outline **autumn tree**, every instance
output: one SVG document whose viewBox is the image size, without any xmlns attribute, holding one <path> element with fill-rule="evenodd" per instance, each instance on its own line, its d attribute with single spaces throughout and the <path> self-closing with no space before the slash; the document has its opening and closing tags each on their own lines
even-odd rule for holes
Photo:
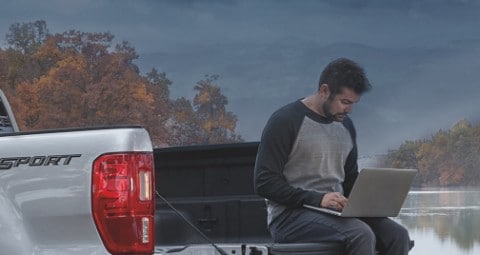
<svg viewBox="0 0 480 255">
<path fill-rule="evenodd" d="M 9 93 L 6 90 L 8 86 L 7 85 L 7 78 L 8 66 L 8 62 L 6 58 L 6 52 L 0 48 L 0 88 L 2 88 L 3 89 L 5 93 Z"/>
<path fill-rule="evenodd" d="M 428 181 L 427 184 L 444 186 L 459 185 L 463 181 L 464 169 L 452 158 L 451 149 L 448 144 L 449 137 L 448 132 L 439 131 L 436 135 L 434 135 L 430 141 L 423 146 L 419 159 L 421 168 L 421 172 L 425 173 Z"/>
<path fill-rule="evenodd" d="M 168 143 L 174 146 L 184 145 L 188 145 L 201 144 L 202 140 L 201 138 L 202 136 L 201 128 L 199 124 L 192 105 L 191 101 L 184 97 L 180 97 L 182 98 L 177 99 L 172 102 L 172 111 L 171 118 L 168 120 L 167 125 L 171 132 L 171 135 L 168 140 Z"/>
<path fill-rule="evenodd" d="M 197 120 L 203 134 L 201 144 L 211 144 L 241 141 L 241 137 L 235 133 L 237 118 L 233 113 L 226 110 L 226 105 L 228 104 L 228 100 L 221 92 L 220 87 L 214 84 L 218 80 L 218 75 L 206 75 L 204 80 L 199 81 L 194 88 L 197 92 L 194 98 L 193 103 Z"/>
<path fill-rule="evenodd" d="M 460 165 L 459 167 L 464 171 L 464 176 L 465 184 L 476 184 L 480 183 L 480 146 L 480 127 L 474 127 L 465 119 L 460 121 L 449 130 L 448 148 L 450 148 L 450 152 L 452 159 Z"/>
<path fill-rule="evenodd" d="M 50 62 L 48 70 L 45 74 L 18 84 L 17 92 L 21 92 L 16 103 L 17 113 L 24 122 L 19 122 L 27 129 L 94 126 L 121 124 L 137 124 L 141 125 L 153 122 L 154 97 L 147 90 L 149 82 L 138 74 L 138 68 L 132 66 L 132 61 L 137 56 L 133 48 L 124 43 L 117 46 L 115 51 L 110 52 L 113 36 L 108 33 L 86 33 L 72 30 L 64 33 L 51 36 L 33 53 L 37 61 Z M 30 103 L 32 101 L 38 104 L 27 108 L 22 106 Z"/>
<path fill-rule="evenodd" d="M 5 51 L 0 49 L 0 86 L 8 95 L 15 112 L 18 124 L 22 130 L 101 126 L 128 124 L 144 126 L 149 132 L 154 146 L 186 145 L 234 142 L 243 141 L 235 132 L 237 117 L 226 109 L 229 100 L 220 92 L 220 87 L 214 84 L 219 76 L 207 76 L 193 87 L 196 92 L 195 98 L 191 101 L 183 97 L 175 100 L 170 99 L 170 87 L 172 83 L 165 74 L 153 69 L 143 77 L 134 61 L 139 58 L 134 48 L 126 41 L 113 45 L 114 36 L 109 33 L 89 33 L 73 30 L 58 34 L 50 34 L 44 21 L 13 24 L 7 37 L 9 48 Z"/>
<path fill-rule="evenodd" d="M 448 131 L 439 131 L 429 139 L 414 142 L 408 141 L 403 144 L 396 150 L 389 152 L 388 157 L 389 165 L 393 167 L 416 167 L 419 171 L 416 180 L 415 185 L 434 186 L 438 185 L 443 186 L 474 185 L 480 184 L 480 127 L 474 127 L 466 120 L 461 120 Z M 416 165 L 411 163 L 416 161 Z"/>
<path fill-rule="evenodd" d="M 147 90 L 152 96 L 154 100 L 153 105 L 153 110 L 154 116 L 148 124 L 151 134 L 153 142 L 155 147 L 163 147 L 171 144 L 171 140 L 173 130 L 169 129 L 167 125 L 167 122 L 172 114 L 172 109 L 175 108 L 170 98 L 170 91 L 169 87 L 172 83 L 166 76 L 164 72 L 159 72 L 154 67 L 150 72 L 146 74 L 146 79 L 148 83 Z"/>
<path fill-rule="evenodd" d="M 226 110 L 226 106 L 228 102 L 227 98 L 221 92 L 220 87 L 214 84 L 218 80 L 218 75 L 206 75 L 204 80 L 198 81 L 194 88 L 197 92 L 193 99 L 193 103 L 189 100 L 183 97 L 172 102 L 172 113 L 171 118 L 167 121 L 172 133 L 169 142 L 171 145 L 202 144 L 234 143 L 243 141 L 241 137 L 235 133 L 237 118 L 233 113 Z"/>
</svg>

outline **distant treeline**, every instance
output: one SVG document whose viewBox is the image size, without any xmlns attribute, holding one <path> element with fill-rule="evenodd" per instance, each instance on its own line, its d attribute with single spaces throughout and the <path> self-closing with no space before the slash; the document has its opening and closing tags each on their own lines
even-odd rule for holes
<svg viewBox="0 0 480 255">
<path fill-rule="evenodd" d="M 134 61 L 139 58 L 134 48 L 126 41 L 113 45 L 113 35 L 109 33 L 91 33 L 72 30 L 62 33 L 50 34 L 45 21 L 40 21 L 12 24 L 6 37 L 6 49 L 0 49 L 0 87 L 8 97 L 16 116 L 17 121 L 22 130 L 133 124 L 144 126 L 150 133 L 154 146 L 165 146 L 241 142 L 242 138 L 235 132 L 237 121 L 236 115 L 226 110 L 227 100 L 216 83 L 218 79 L 218 75 L 207 75 L 191 87 L 197 92 L 192 101 L 184 97 L 177 99 L 170 98 L 170 87 L 172 83 L 165 74 L 154 69 L 142 75 Z"/>
<path fill-rule="evenodd" d="M 480 125 L 475 126 L 463 118 L 448 131 L 444 131 L 440 130 L 429 139 L 418 140 L 414 141 L 407 141 L 400 146 L 397 150 L 390 151 L 386 158 L 386 165 L 391 167 L 408 168 L 415 168 L 419 170 L 414 185 L 418 187 L 427 186 L 471 186 L 480 184 Z"/>
</svg>

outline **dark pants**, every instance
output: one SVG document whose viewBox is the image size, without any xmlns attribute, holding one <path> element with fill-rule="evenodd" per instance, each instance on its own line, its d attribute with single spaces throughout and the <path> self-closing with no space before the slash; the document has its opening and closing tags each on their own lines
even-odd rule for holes
<svg viewBox="0 0 480 255">
<path fill-rule="evenodd" d="M 330 241 L 339 241 L 344 243 L 348 255 L 375 255 L 377 249 L 380 255 L 407 255 L 410 248 L 410 240 L 408 232 L 404 227 L 388 218 L 343 218 L 306 209 L 298 208 L 300 209 L 288 209 L 270 224 L 270 231 L 275 243 L 310 243 Z"/>
</svg>

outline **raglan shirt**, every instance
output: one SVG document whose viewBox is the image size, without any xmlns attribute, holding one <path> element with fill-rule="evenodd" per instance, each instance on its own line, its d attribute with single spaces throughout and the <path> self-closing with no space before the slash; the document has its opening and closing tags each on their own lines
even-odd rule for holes
<svg viewBox="0 0 480 255">
<path fill-rule="evenodd" d="M 257 194 L 266 198 L 269 226 L 286 208 L 299 207 L 305 204 L 319 206 L 325 194 L 329 192 L 342 192 L 347 198 L 358 174 L 357 160 L 356 135 L 352 120 L 347 117 L 341 122 L 332 121 L 314 112 L 304 105 L 300 99 L 281 108 L 272 114 L 263 131 L 257 154 L 255 165 L 254 184 Z"/>
</svg>

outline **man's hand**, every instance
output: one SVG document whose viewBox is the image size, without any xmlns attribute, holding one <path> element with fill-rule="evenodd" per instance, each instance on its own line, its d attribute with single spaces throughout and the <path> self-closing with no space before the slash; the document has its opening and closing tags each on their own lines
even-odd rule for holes
<svg viewBox="0 0 480 255">
<path fill-rule="evenodd" d="M 339 192 L 331 192 L 333 193 L 329 193 L 325 194 L 321 202 L 321 207 L 332 208 L 337 210 L 342 211 L 346 204 L 348 200 L 347 198 L 343 196 L 344 195 Z"/>
</svg>

